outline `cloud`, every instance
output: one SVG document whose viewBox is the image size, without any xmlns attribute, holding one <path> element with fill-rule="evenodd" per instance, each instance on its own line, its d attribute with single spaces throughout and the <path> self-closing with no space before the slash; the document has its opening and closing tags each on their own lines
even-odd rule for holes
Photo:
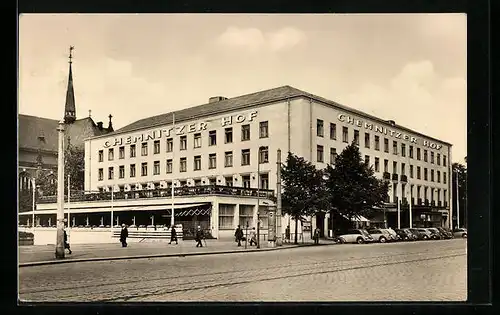
<svg viewBox="0 0 500 315">
<path fill-rule="evenodd" d="M 259 29 L 255 28 L 240 28 L 232 26 L 226 29 L 217 39 L 218 44 L 224 47 L 229 47 L 244 48 L 251 52 L 255 52 L 265 50 L 276 52 L 285 49 L 293 47 L 299 44 L 305 40 L 305 34 L 301 31 L 295 28 L 287 27 L 271 32 L 263 32 Z"/>
</svg>

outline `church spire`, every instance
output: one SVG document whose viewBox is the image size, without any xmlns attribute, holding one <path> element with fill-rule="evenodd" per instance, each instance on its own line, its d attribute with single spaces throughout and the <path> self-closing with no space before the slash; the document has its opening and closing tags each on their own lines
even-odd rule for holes
<svg viewBox="0 0 500 315">
<path fill-rule="evenodd" d="M 73 86 L 72 67 L 72 52 L 74 48 L 74 46 L 70 46 L 69 51 L 70 49 L 69 60 L 69 75 L 67 91 L 66 97 L 65 110 L 64 120 L 66 124 L 70 124 L 76 120 L 76 112 L 74 92 Z"/>
</svg>

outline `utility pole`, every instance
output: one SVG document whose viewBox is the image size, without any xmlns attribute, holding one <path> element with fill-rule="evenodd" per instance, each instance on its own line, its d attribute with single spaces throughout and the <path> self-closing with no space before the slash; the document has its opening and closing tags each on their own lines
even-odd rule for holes
<svg viewBox="0 0 500 315">
<path fill-rule="evenodd" d="M 276 222 L 276 245 L 278 246 L 282 246 L 282 235 L 281 228 L 282 212 L 281 191 L 281 151 L 279 148 L 277 151 L 277 201 Z"/>
<path fill-rule="evenodd" d="M 460 212 L 460 208 L 459 201 L 460 203 L 459 192 L 459 182 L 458 178 L 459 174 L 458 169 L 456 169 L 456 191 L 457 209 L 456 214 L 457 212 L 457 222 L 456 227 L 459 228 L 460 226 L 460 218 L 459 220 Z M 452 219 L 453 221 L 453 218 Z"/>
<path fill-rule="evenodd" d="M 59 144 L 58 149 L 58 192 L 57 196 L 58 201 L 57 208 L 57 233 L 56 246 L 55 257 L 62 260 L 65 256 L 64 247 L 64 122 L 60 120 L 58 131 Z"/>
<path fill-rule="evenodd" d="M 66 227 L 70 228 L 70 176 L 68 173 L 68 183 L 67 187 L 68 195 L 68 215 L 67 220 L 68 226 Z"/>
<path fill-rule="evenodd" d="M 171 227 L 174 227 L 174 200 L 174 178 L 173 173 L 174 175 L 175 156 L 175 152 L 174 137 L 172 137 L 172 173 L 171 192 L 171 201 L 172 199 L 171 208 L 171 221 L 170 223 Z M 173 135 L 175 135 L 175 113 L 172 113 L 172 115 Z"/>
<path fill-rule="evenodd" d="M 34 177 L 32 180 L 33 188 L 32 199 L 32 211 L 33 211 L 32 216 L 32 220 L 33 232 L 35 228 L 35 214 L 36 200 L 35 202 L 36 194 L 36 180 Z"/>
<path fill-rule="evenodd" d="M 258 161 L 257 166 L 257 249 L 261 248 L 260 247 L 260 146 L 259 148 L 257 158 Z"/>
</svg>

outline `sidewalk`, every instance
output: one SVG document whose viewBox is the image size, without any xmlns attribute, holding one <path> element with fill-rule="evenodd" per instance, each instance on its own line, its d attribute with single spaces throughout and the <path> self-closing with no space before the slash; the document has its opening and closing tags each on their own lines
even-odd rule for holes
<svg viewBox="0 0 500 315">
<path fill-rule="evenodd" d="M 206 246 L 196 248 L 196 242 L 190 239 L 185 241 L 179 241 L 179 245 L 169 244 L 165 242 L 145 243 L 129 243 L 128 247 L 122 248 L 120 243 L 106 244 L 76 244 L 71 246 L 72 254 L 68 254 L 66 250 L 64 259 L 55 259 L 55 245 L 19 246 L 19 267 L 63 263 L 93 261 L 129 259 L 161 257 L 178 257 L 196 255 L 223 254 L 234 253 L 278 250 L 297 247 L 314 245 L 312 241 L 297 244 L 285 244 L 279 247 L 268 247 L 268 242 L 262 242 L 260 250 L 247 244 L 246 250 L 243 242 L 241 248 L 233 241 L 211 240 L 206 240 Z M 334 242 L 327 240 L 321 240 L 319 245 L 325 245 L 334 244 Z"/>
</svg>

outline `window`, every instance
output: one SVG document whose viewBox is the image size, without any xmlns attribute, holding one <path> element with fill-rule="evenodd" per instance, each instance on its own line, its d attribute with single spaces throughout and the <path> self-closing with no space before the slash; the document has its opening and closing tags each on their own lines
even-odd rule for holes
<svg viewBox="0 0 500 315">
<path fill-rule="evenodd" d="M 141 165 L 141 176 L 147 176 L 147 162 L 143 162 Z"/>
<path fill-rule="evenodd" d="M 103 180 L 103 168 L 99 168 L 98 171 L 98 180 L 101 181 Z"/>
<path fill-rule="evenodd" d="M 447 191 L 445 188 L 443 191 L 443 198 L 446 204 L 447 198 Z"/>
<path fill-rule="evenodd" d="M 159 154 L 160 152 L 160 140 L 155 140 L 154 143 L 154 154 Z"/>
<path fill-rule="evenodd" d="M 136 175 L 136 168 L 135 164 L 131 164 L 130 167 L 130 177 L 135 177 Z"/>
<path fill-rule="evenodd" d="M 108 179 L 111 180 L 114 178 L 114 167 L 109 167 L 108 170 Z"/>
<path fill-rule="evenodd" d="M 421 167 L 419 166 L 417 166 L 417 179 L 421 179 Z"/>
<path fill-rule="evenodd" d="M 239 219 L 238 223 L 242 229 L 246 229 L 247 223 L 249 226 L 249 228 L 252 224 L 253 220 L 253 211 L 254 207 L 253 206 L 245 205 L 240 205 L 239 208 Z"/>
<path fill-rule="evenodd" d="M 233 185 L 233 179 L 230 175 L 230 177 L 225 177 L 225 180 L 226 186 L 232 187 Z"/>
<path fill-rule="evenodd" d="M 136 156 L 136 145 L 134 144 L 132 145 L 130 145 L 130 157 L 132 158 Z"/>
<path fill-rule="evenodd" d="M 434 152 L 431 151 L 430 154 L 430 160 L 431 164 L 434 164 Z"/>
<path fill-rule="evenodd" d="M 160 161 L 154 161 L 153 175 L 159 175 L 160 173 Z"/>
<path fill-rule="evenodd" d="M 201 137 L 201 133 L 197 133 L 195 134 L 194 135 L 194 148 L 200 148 L 202 143 Z"/>
<path fill-rule="evenodd" d="M 428 195 L 428 187 L 425 187 L 424 185 L 424 197 L 425 201 L 429 200 L 427 199 Z"/>
<path fill-rule="evenodd" d="M 428 175 L 427 168 L 424 168 L 424 180 L 428 181 L 426 180 L 428 180 Z"/>
<path fill-rule="evenodd" d="M 421 149 L 419 148 L 417 148 L 417 160 L 421 160 Z"/>
<path fill-rule="evenodd" d="M 348 129 L 347 127 L 343 127 L 342 130 L 342 136 L 343 142 L 348 143 Z"/>
<path fill-rule="evenodd" d="M 173 171 L 173 160 L 171 159 L 167 159 L 166 164 L 166 173 L 172 173 Z"/>
<path fill-rule="evenodd" d="M 335 140 L 336 140 L 336 124 L 334 123 L 330 123 L 330 139 Z"/>
<path fill-rule="evenodd" d="M 182 157 L 181 159 L 180 157 L 180 172 L 186 172 L 187 170 L 187 159 L 186 157 Z"/>
<path fill-rule="evenodd" d="M 186 150 L 187 148 L 187 136 L 185 135 L 180 137 L 180 150 Z"/>
<path fill-rule="evenodd" d="M 209 154 L 209 169 L 215 169 L 216 167 L 216 153 L 211 153 L 213 154 Z"/>
<path fill-rule="evenodd" d="M 126 147 L 122 146 L 120 147 L 119 148 L 119 159 L 124 159 L 125 157 L 125 148 Z"/>
<path fill-rule="evenodd" d="M 402 157 L 406 157 L 406 145 L 403 143 L 401 143 L 401 155 Z"/>
<path fill-rule="evenodd" d="M 412 158 L 414 157 L 413 152 L 413 146 L 410 145 L 409 148 L 409 157 Z"/>
<path fill-rule="evenodd" d="M 395 161 L 393 161 L 393 172 L 394 174 L 398 173 L 397 170 L 397 162 Z"/>
<path fill-rule="evenodd" d="M 375 137 L 375 150 L 379 151 L 380 149 L 380 138 L 377 134 Z"/>
<path fill-rule="evenodd" d="M 440 183 L 441 181 L 441 172 L 439 171 L 437 171 L 437 182 Z"/>
<path fill-rule="evenodd" d="M 317 145 L 317 162 L 322 162 L 324 161 L 323 146 L 319 145 Z"/>
<path fill-rule="evenodd" d="M 104 157 L 103 154 L 104 156 L 103 150 L 99 150 L 98 155 L 98 160 L 99 162 L 103 162 Z"/>
<path fill-rule="evenodd" d="M 200 170 L 201 170 L 201 157 L 199 154 L 198 156 L 194 156 L 194 169 L 195 171 Z"/>
<path fill-rule="evenodd" d="M 269 189 L 269 175 L 267 174 L 260 174 L 260 189 Z"/>
<path fill-rule="evenodd" d="M 229 128 L 225 128 L 225 143 L 232 143 L 233 141 L 233 128 L 231 127 L 227 127 Z"/>
<path fill-rule="evenodd" d="M 365 140 L 364 138 L 365 144 L 365 148 L 370 148 L 370 135 L 369 133 L 365 133 Z"/>
<path fill-rule="evenodd" d="M 268 152 L 268 148 L 267 146 L 263 146 L 259 148 L 259 163 L 268 163 L 269 161 Z"/>
<path fill-rule="evenodd" d="M 367 155 L 365 155 L 364 160 L 365 160 L 365 164 L 369 165 L 370 163 L 370 157 Z"/>
<path fill-rule="evenodd" d="M 324 124 L 323 120 L 317 119 L 317 136 L 319 137 L 323 137 L 324 135 L 324 127 L 323 123 Z"/>
<path fill-rule="evenodd" d="M 250 165 L 250 149 L 244 149 L 241 151 L 242 153 L 241 165 Z"/>
<path fill-rule="evenodd" d="M 233 165 L 233 152 L 231 151 L 226 151 L 225 154 L 225 167 L 232 167 Z"/>
<path fill-rule="evenodd" d="M 397 141 L 393 141 L 393 154 L 396 155 L 398 154 L 398 150 Z"/>
<path fill-rule="evenodd" d="M 447 182 L 447 175 L 446 177 L 447 173 L 445 172 L 443 172 L 443 183 L 446 184 Z"/>
<path fill-rule="evenodd" d="M 167 152 L 172 152 L 173 150 L 173 138 L 168 138 L 167 141 Z"/>
<path fill-rule="evenodd" d="M 402 163 L 401 166 L 401 173 L 402 175 L 406 175 L 405 171 L 406 167 L 405 163 Z"/>
<path fill-rule="evenodd" d="M 110 161 L 114 160 L 114 150 L 115 149 L 111 148 L 109 149 L 108 150 L 108 160 Z"/>
<path fill-rule="evenodd" d="M 354 130 L 354 143 L 359 146 L 359 130 Z"/>
<path fill-rule="evenodd" d="M 250 188 L 250 176 L 248 175 L 244 176 L 242 176 L 243 187 L 246 188 Z"/>
<path fill-rule="evenodd" d="M 334 165 L 337 155 L 336 148 L 330 148 L 330 164 Z"/>
<path fill-rule="evenodd" d="M 388 159 L 384 159 L 384 172 L 388 172 L 388 161 L 389 163 Z"/>
<path fill-rule="evenodd" d="M 259 137 L 262 138 L 268 138 L 268 121 L 264 121 L 259 123 Z"/>
<path fill-rule="evenodd" d="M 384 152 L 389 153 L 389 139 L 385 138 L 384 139 Z"/>
<path fill-rule="evenodd" d="M 434 171 L 432 168 L 430 171 L 431 179 L 431 181 L 434 182 Z"/>
<path fill-rule="evenodd" d="M 211 130 L 213 131 L 209 131 L 209 146 L 213 146 L 217 144 L 217 141 L 216 130 Z"/>
<path fill-rule="evenodd" d="M 410 165 L 410 178 L 414 178 L 414 169 L 413 165 Z"/>
<path fill-rule="evenodd" d="M 241 140 L 244 141 L 250 140 L 250 125 L 248 124 L 244 125 L 242 125 L 242 129 Z"/>
<path fill-rule="evenodd" d="M 427 150 L 424 150 L 424 162 L 427 162 L 428 161 L 427 154 Z"/>
<path fill-rule="evenodd" d="M 441 158 L 440 153 L 437 153 L 437 158 L 436 156 L 437 164 L 437 165 L 441 165 Z"/>
<path fill-rule="evenodd" d="M 219 204 L 219 215 L 218 213 L 219 219 L 219 229 L 233 229 L 234 208 L 236 206 L 234 205 Z"/>
<path fill-rule="evenodd" d="M 375 157 L 375 172 L 380 172 L 379 157 Z"/>
<path fill-rule="evenodd" d="M 443 166 L 446 166 L 446 155 L 443 155 Z"/>
<path fill-rule="evenodd" d="M 145 143 L 142 143 L 141 148 L 141 155 L 143 156 L 147 156 L 148 154 L 148 146 L 147 142 L 143 142 Z"/>
<path fill-rule="evenodd" d="M 120 165 L 122 166 L 119 166 L 119 178 L 124 178 L 125 176 L 125 170 L 124 165 Z"/>
</svg>

